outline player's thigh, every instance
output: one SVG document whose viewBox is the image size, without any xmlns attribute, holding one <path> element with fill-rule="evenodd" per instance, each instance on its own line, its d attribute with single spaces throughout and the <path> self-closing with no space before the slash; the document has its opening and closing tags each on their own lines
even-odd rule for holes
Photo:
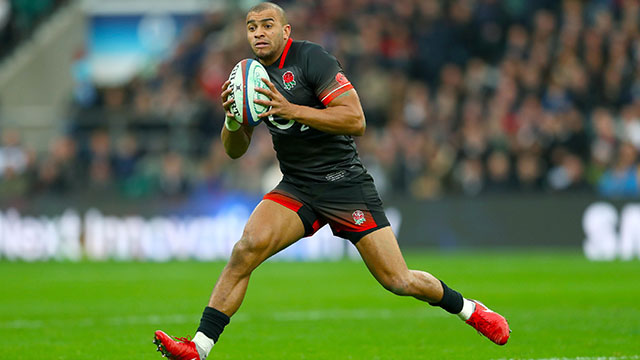
<svg viewBox="0 0 640 360">
<path fill-rule="evenodd" d="M 267 200 L 262 200 L 254 210 L 245 226 L 241 240 L 236 245 L 234 252 L 240 251 L 245 253 L 249 253 L 257 257 L 257 261 L 262 261 L 297 241 L 305 235 L 305 229 L 303 223 L 297 213 L 290 209 L 273 201 Z"/>
<path fill-rule="evenodd" d="M 390 226 L 387 226 L 366 235 L 361 239 L 355 245 L 367 267 L 375 278 L 386 287 L 393 287 L 395 282 L 400 282 L 405 281 L 404 277 L 410 275 L 407 266 L 400 249 L 396 238 Z"/>
</svg>

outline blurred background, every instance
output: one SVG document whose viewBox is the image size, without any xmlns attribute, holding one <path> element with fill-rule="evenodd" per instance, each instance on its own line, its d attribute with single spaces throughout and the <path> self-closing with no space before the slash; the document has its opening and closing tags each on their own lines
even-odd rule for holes
<svg viewBox="0 0 640 360">
<path fill-rule="evenodd" d="M 352 0 L 275 1 L 287 11 L 294 39 L 316 41 L 337 57 L 359 94 L 367 120 L 367 134 L 356 139 L 360 156 L 376 182 L 403 248 L 433 247 L 446 250 L 487 247 L 563 247 L 582 250 L 591 260 L 640 257 L 639 149 L 640 138 L 640 0 Z M 8 259 L 97 258 L 169 260 L 175 258 L 217 259 L 227 256 L 253 207 L 281 178 L 266 126 L 257 127 L 249 152 L 234 162 L 225 155 L 219 137 L 224 117 L 219 98 L 220 88 L 236 61 L 252 56 L 245 37 L 245 11 L 258 1 L 191 0 L 179 1 L 152 0 L 0 0 L 0 256 Z M 354 249 L 326 230 L 286 251 L 283 257 L 298 259 L 339 258 L 352 255 Z"/>
</svg>

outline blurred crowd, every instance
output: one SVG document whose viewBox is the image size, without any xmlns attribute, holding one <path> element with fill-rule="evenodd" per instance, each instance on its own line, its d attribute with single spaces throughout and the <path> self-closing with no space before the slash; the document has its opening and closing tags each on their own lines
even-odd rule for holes
<svg viewBox="0 0 640 360">
<path fill-rule="evenodd" d="M 640 0 L 502 0 L 298 0 L 277 2 L 287 11 L 294 39 L 305 39 L 321 44 L 339 60 L 360 95 L 367 120 L 367 134 L 356 139 L 360 155 L 383 194 L 407 194 L 422 200 L 446 194 L 478 195 L 488 193 L 585 191 L 610 196 L 636 196 L 640 194 L 638 152 L 640 148 Z M 220 88 L 236 61 L 251 56 L 246 40 L 243 9 L 228 9 L 203 15 L 202 21 L 185 29 L 171 56 L 150 72 L 143 73 L 121 86 L 77 90 L 66 136 L 54 140 L 46 154 L 36 154 L 22 146 L 18 133 L 5 132 L 0 145 L 0 196 L 5 193 L 63 192 L 81 189 L 110 190 L 132 197 L 159 194 L 179 197 L 199 188 L 214 190 L 237 189 L 258 193 L 270 190 L 280 176 L 266 126 L 257 127 L 249 152 L 234 162 L 225 156 L 218 136 L 224 118 L 219 98 Z"/>
<path fill-rule="evenodd" d="M 52 13 L 60 6 L 70 1 L 66 0 L 0 0 L 0 59 L 7 55 L 20 43 L 28 39 L 40 23 Z"/>
</svg>

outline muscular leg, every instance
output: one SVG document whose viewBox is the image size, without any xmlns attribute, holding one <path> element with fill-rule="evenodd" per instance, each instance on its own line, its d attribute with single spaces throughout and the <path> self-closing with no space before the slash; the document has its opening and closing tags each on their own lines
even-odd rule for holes
<svg viewBox="0 0 640 360">
<path fill-rule="evenodd" d="M 449 288 L 429 273 L 408 269 L 400 250 L 396 239 L 389 226 L 368 234 L 355 244 L 370 271 L 377 280 L 388 290 L 398 295 L 412 296 L 420 300 L 428 302 L 458 316 L 468 324 L 495 343 L 502 346 L 507 342 L 510 335 L 510 330 L 506 319 L 499 314 L 488 309 L 480 303 L 464 299 L 461 294 Z"/>
<path fill-rule="evenodd" d="M 432 303 L 440 301 L 443 296 L 443 288 L 439 280 L 427 272 L 408 269 L 395 237 L 390 227 L 385 227 L 369 234 L 356 243 L 356 247 L 373 276 L 388 290 L 398 295 L 407 296 L 412 296 L 420 300 Z"/>
<path fill-rule="evenodd" d="M 259 265 L 270 256 L 285 248 L 304 236 L 304 226 L 298 215 L 293 211 L 275 202 L 268 200 L 263 200 L 255 209 L 245 226 L 241 239 L 234 246 L 231 257 L 221 274 L 214 288 L 207 307 L 205 308 L 197 331 L 192 341 L 181 338 L 172 338 L 159 329 L 155 334 L 154 342 L 163 355 L 173 359 L 206 359 L 209 353 L 232 316 L 239 308 L 244 298 L 251 273 Z"/>
<path fill-rule="evenodd" d="M 254 210 L 245 227 L 241 238 L 234 247 L 229 261 L 223 270 L 213 290 L 208 306 L 217 309 L 230 317 L 237 311 L 243 300 L 252 271 L 266 259 L 295 242 L 304 236 L 304 225 L 295 212 L 275 202 L 268 200 L 263 200 Z"/>
</svg>

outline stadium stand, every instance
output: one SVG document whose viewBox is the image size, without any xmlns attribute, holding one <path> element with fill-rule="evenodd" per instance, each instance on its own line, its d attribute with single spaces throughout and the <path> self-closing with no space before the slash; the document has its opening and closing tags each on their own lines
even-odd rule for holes
<svg viewBox="0 0 640 360">
<path fill-rule="evenodd" d="M 596 192 L 608 196 L 635 196 L 640 195 L 638 157 L 640 146 L 640 66 L 639 2 L 634 0 L 495 1 L 491 0 L 421 1 L 305 1 L 279 1 L 290 15 L 294 39 L 307 39 L 321 44 L 338 57 L 362 99 L 368 123 L 367 133 L 358 140 L 360 153 L 382 193 L 409 194 L 422 200 L 446 194 L 478 195 L 487 193 L 538 192 Z M 162 62 L 153 74 L 141 74 L 122 86 L 80 88 L 75 92 L 66 135 L 52 141 L 49 152 L 39 153 L 21 144 L 19 133 L 4 132 L 0 146 L 0 197 L 99 189 L 123 197 L 160 196 L 183 196 L 195 189 L 239 189 L 251 192 L 266 191 L 278 175 L 268 131 L 260 125 L 249 152 L 240 160 L 232 163 L 224 154 L 218 136 L 223 119 L 218 90 L 237 60 L 250 56 L 243 33 L 243 17 L 219 13 L 206 14 L 203 21 L 188 28 L 171 57 Z"/>
<path fill-rule="evenodd" d="M 11 53 L 12 50 L 22 42 L 26 41 L 33 33 L 36 28 L 46 19 L 61 6 L 70 1 L 66 0 L 0 0 L 0 59 Z"/>
</svg>

